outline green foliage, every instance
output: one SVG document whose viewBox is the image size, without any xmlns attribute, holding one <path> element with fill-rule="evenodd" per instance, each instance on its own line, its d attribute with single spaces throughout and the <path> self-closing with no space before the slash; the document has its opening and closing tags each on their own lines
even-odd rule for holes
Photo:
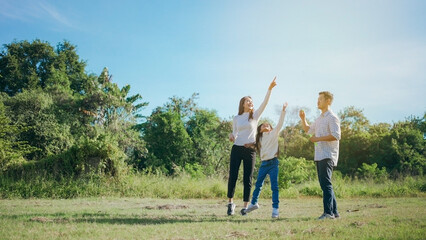
<svg viewBox="0 0 426 240">
<path fill-rule="evenodd" d="M 204 166 L 204 170 L 205 174 L 209 175 L 221 173 L 222 175 L 226 175 L 226 171 L 228 164 L 229 154 L 229 150 L 231 147 L 231 142 L 227 141 L 227 137 L 231 130 L 231 122 L 227 121 L 221 121 L 215 112 L 204 110 L 197 110 L 190 118 L 186 125 L 187 131 L 192 140 L 194 148 L 192 156 L 192 161 L 201 165 Z"/>
<path fill-rule="evenodd" d="M 205 177 L 204 172 L 204 167 L 201 165 L 197 163 L 192 163 L 194 164 L 187 163 L 184 167 L 184 172 L 190 175 L 192 179 L 193 178 L 198 179 Z"/>
<path fill-rule="evenodd" d="M 186 199 L 197 198 L 218 198 L 225 199 L 227 191 L 227 181 L 221 177 L 192 177 L 183 170 L 179 175 L 173 177 L 165 175 L 160 172 L 134 173 L 123 174 L 119 177 L 113 177 L 107 174 L 100 174 L 94 171 L 74 177 L 53 177 L 49 175 L 43 175 L 39 172 L 31 177 L 17 179 L 10 176 L 0 175 L 0 199 L 9 198 L 66 198 L 89 197 L 127 197 L 150 198 Z M 338 198 L 368 197 L 425 197 L 426 177 L 407 177 L 394 180 L 388 179 L 377 181 L 370 179 L 353 179 L 339 176 L 338 171 L 333 172 L 333 185 L 335 193 Z M 311 180 L 305 180 L 301 183 L 295 183 L 284 189 L 280 182 L 280 199 L 297 198 L 306 196 L 321 197 L 322 191 L 316 178 Z M 268 181 L 262 191 L 261 198 L 270 199 L 271 193 Z M 242 199 L 242 184 L 238 184 L 235 194 L 235 199 Z"/>
<path fill-rule="evenodd" d="M 143 124 L 144 139 L 147 144 L 147 148 L 149 154 L 142 164 L 143 167 L 163 168 L 167 173 L 173 174 L 175 165 L 176 166 L 184 167 L 186 163 L 189 163 L 190 155 L 192 152 L 192 141 L 185 129 L 184 124 L 180 118 L 179 114 L 175 112 L 165 111 L 167 112 L 155 111 L 149 118 L 147 122 Z"/>
<path fill-rule="evenodd" d="M 370 179 L 379 180 L 379 181 L 387 179 L 389 174 L 387 172 L 385 167 L 380 168 L 382 169 L 377 168 L 377 164 L 375 163 L 371 164 L 371 165 L 364 163 L 363 163 L 361 168 L 358 168 L 357 173 L 358 177 L 365 179 Z"/>
<path fill-rule="evenodd" d="M 293 156 L 291 157 L 310 159 L 314 159 L 314 144 L 309 140 L 309 136 L 304 133 L 300 125 L 294 126 L 288 126 L 281 132 L 281 136 L 279 140 L 279 147 L 283 150 L 280 153 L 280 157 Z"/>
<path fill-rule="evenodd" d="M 279 178 L 278 180 L 280 188 L 287 189 L 290 187 L 303 182 L 315 179 L 316 173 L 315 165 L 313 161 L 309 161 L 303 158 L 288 157 L 280 160 L 279 169 Z"/>
<path fill-rule="evenodd" d="M 23 155 L 36 151 L 37 149 L 27 144 L 26 142 L 17 140 L 17 136 L 23 132 L 27 131 L 28 129 L 18 124 L 13 124 L 11 120 L 6 116 L 5 112 L 5 108 L 2 102 L 0 100 L 0 171 L 7 169 L 9 165 L 13 164 L 17 164 L 25 161 Z"/>
<path fill-rule="evenodd" d="M 70 126 L 66 124 L 62 124 L 57 118 L 54 109 L 54 103 L 52 97 L 48 94 L 39 90 L 30 90 L 19 93 L 12 97 L 4 99 L 4 103 L 7 107 L 7 115 L 17 124 L 27 126 L 28 130 L 20 133 L 17 138 L 21 141 L 27 142 L 30 145 L 41 150 L 26 155 L 27 158 L 32 159 L 38 159 L 46 157 L 46 156 L 59 154 L 68 149 L 73 145 L 74 141 L 70 130 Z"/>
<path fill-rule="evenodd" d="M 23 131 L 17 131 L 12 142 L 21 144 L 21 150 L 24 142 L 32 149 L 38 148 L 40 151 L 21 151 L 22 155 L 15 155 L 7 162 L 20 161 L 24 173 L 26 168 L 41 167 L 41 171 L 49 172 L 54 166 L 62 174 L 74 175 L 86 170 L 79 168 L 96 158 L 100 165 L 105 164 L 103 171 L 116 176 L 125 167 L 120 165 L 124 161 L 131 162 L 140 157 L 141 153 L 146 152 L 144 144 L 135 126 L 137 119 L 143 117 L 138 113 L 148 103 L 139 101 L 143 98 L 138 94 L 128 97 L 130 89 L 128 85 L 120 89 L 112 80 L 106 67 L 99 77 L 85 74 L 85 63 L 80 60 L 76 52 L 76 47 L 67 42 L 59 43 L 55 49 L 46 42 L 36 40 L 30 43 L 26 41 L 12 43 L 5 45 L 0 55 L 0 89 L 2 93 L 0 101 L 4 106 L 4 112 L 6 117 Z M 106 143 L 100 136 L 109 138 L 110 143 Z M 5 144 L 5 149 L 10 152 L 10 146 Z M 33 160 L 26 164 L 26 160 Z M 127 156 L 121 156 L 124 152 Z"/>
<path fill-rule="evenodd" d="M 423 133 L 418 129 L 413 128 L 411 122 L 406 122 L 404 123 L 399 123 L 394 126 L 391 132 L 390 139 L 391 137 L 391 153 L 394 160 L 396 164 L 395 168 L 401 172 L 406 174 L 415 175 L 422 175 L 426 170 L 426 157 L 425 142 L 426 142 L 423 138 Z"/>
<path fill-rule="evenodd" d="M 161 108 L 156 109 L 142 126 L 143 138 L 147 145 L 148 154 L 139 165 L 139 168 L 146 168 L 150 167 L 163 170 L 168 174 L 175 174 L 177 169 L 190 166 L 188 170 L 191 171 L 191 166 L 202 166 L 203 175 L 226 175 L 226 169 L 228 165 L 229 151 L 231 143 L 226 139 L 232 127 L 230 121 L 221 121 L 215 112 L 197 108 L 195 101 L 197 94 L 193 94 L 191 98 L 186 100 L 180 98 L 174 97 Z"/>
<path fill-rule="evenodd" d="M 32 42 L 24 41 L 5 44 L 3 49 L 0 53 L 0 90 L 11 96 L 29 89 L 40 89 L 50 88 L 55 86 L 73 90 L 73 92 L 78 93 L 83 90 L 83 86 L 87 78 L 84 69 L 86 65 L 83 61 L 81 61 L 76 53 L 76 47 L 66 41 L 57 45 L 56 51 L 49 43 L 38 40 Z"/>
<path fill-rule="evenodd" d="M 377 139 L 376 145 L 372 145 L 372 158 L 377 164 L 391 170 L 394 176 L 397 176 L 401 174 L 406 175 L 423 175 L 426 170 L 426 160 L 425 139 L 423 138 L 422 125 L 425 121 L 424 116 L 421 120 L 416 118 L 402 122 L 395 123 L 387 132 L 381 134 L 381 137 Z"/>
<path fill-rule="evenodd" d="M 338 114 L 341 120 L 341 135 L 339 159 L 338 166 L 340 171 L 341 171 L 345 174 L 350 174 L 352 175 L 356 173 L 357 168 L 361 167 L 362 163 L 369 163 L 369 147 L 371 144 L 371 139 L 369 131 L 368 133 L 369 122 L 363 114 L 363 110 L 351 106 L 346 108 Z"/>
<path fill-rule="evenodd" d="M 69 178 L 84 176 L 92 173 L 120 178 L 128 172 L 128 168 L 124 161 L 125 157 L 124 152 L 119 149 L 117 141 L 114 137 L 106 135 L 99 135 L 96 139 L 84 138 L 68 150 L 58 155 L 53 155 L 37 161 L 28 161 L 10 165 L 3 173 L 4 176 L 14 179 L 33 179 L 39 176 L 56 179 Z"/>
<path fill-rule="evenodd" d="M 53 48 L 49 43 L 36 40 L 9 43 L 2 47 L 0 58 L 0 175 L 14 179 L 35 179 L 40 175 L 40 184 L 44 177 L 66 182 L 72 178 L 95 175 L 115 178 L 118 184 L 125 184 L 118 180 L 128 175 L 129 165 L 145 172 L 192 179 L 202 179 L 207 176 L 212 177 L 226 178 L 228 172 L 229 156 L 232 143 L 227 138 L 232 129 L 232 122 L 218 117 L 216 112 L 199 108 L 196 103 L 197 93 L 186 99 L 173 97 L 162 107 L 157 107 L 147 119 L 140 112 L 148 103 L 142 101 L 142 96 L 138 94 L 129 97 L 130 85 L 119 88 L 106 67 L 99 76 L 85 73 L 85 61 L 80 60 L 75 46 L 66 41 Z M 350 106 L 340 113 L 342 135 L 338 169 L 344 176 L 335 175 L 340 193 L 352 196 L 357 194 L 344 192 L 344 184 L 348 176 L 370 181 L 385 180 L 388 174 L 394 178 L 411 175 L 422 177 L 426 170 L 426 156 L 424 135 L 426 131 L 425 117 L 411 117 L 404 121 L 392 124 L 381 123 L 371 125 L 361 109 Z M 287 123 L 279 138 L 280 154 L 280 183 L 283 189 L 293 196 L 299 196 L 298 184 L 316 179 L 315 166 L 304 159 L 314 159 L 314 144 L 309 141 L 309 137 L 302 131 L 297 113 L 299 109 L 294 109 L 286 118 Z M 318 185 L 301 188 L 302 194 L 318 194 Z M 225 189 L 216 184 L 213 188 L 217 196 L 224 196 Z M 393 191 L 411 191 L 389 186 L 385 189 L 392 197 Z M 69 196 L 78 195 L 79 187 L 70 186 Z M 197 193 L 187 193 L 196 196 L 207 194 L 203 188 Z M 47 191 L 53 184 L 42 189 Z M 160 196 L 168 196 L 163 191 Z"/>
</svg>

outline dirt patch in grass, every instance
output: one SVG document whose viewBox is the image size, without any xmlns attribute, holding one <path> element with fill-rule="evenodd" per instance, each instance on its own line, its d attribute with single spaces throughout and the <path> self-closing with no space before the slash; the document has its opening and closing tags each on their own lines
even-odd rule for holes
<svg viewBox="0 0 426 240">
<path fill-rule="evenodd" d="M 370 204 L 368 205 L 364 205 L 364 207 L 369 208 L 386 208 L 386 206 L 377 204 Z"/>
<path fill-rule="evenodd" d="M 312 227 L 314 228 L 310 228 L 303 231 L 302 233 L 307 234 L 323 233 L 327 232 L 327 229 L 323 227 Z"/>
<path fill-rule="evenodd" d="M 190 207 L 186 205 L 175 205 L 167 204 L 165 205 L 150 206 L 146 206 L 145 209 L 149 209 L 150 210 L 154 209 L 163 210 L 182 209 L 187 209 Z"/>
<path fill-rule="evenodd" d="M 352 222 L 349 226 L 350 226 L 354 227 L 359 228 L 366 224 L 365 222 L 355 221 L 356 222 Z"/>
<path fill-rule="evenodd" d="M 242 232 L 234 231 L 230 233 L 225 236 L 226 238 L 239 237 L 247 237 L 248 235 L 248 233 Z"/>
<path fill-rule="evenodd" d="M 70 220 L 66 218 L 55 218 L 53 219 L 45 217 L 34 217 L 29 220 L 35 222 L 48 223 L 66 223 L 70 222 Z"/>
</svg>

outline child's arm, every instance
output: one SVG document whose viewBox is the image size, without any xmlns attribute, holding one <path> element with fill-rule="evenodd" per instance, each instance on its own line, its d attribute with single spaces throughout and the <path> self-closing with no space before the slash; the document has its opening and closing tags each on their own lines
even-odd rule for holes
<svg viewBox="0 0 426 240">
<path fill-rule="evenodd" d="M 276 126 L 273 130 L 274 132 L 274 134 L 278 135 L 283 125 L 286 111 L 286 106 L 287 108 L 288 104 L 287 102 L 283 104 L 283 106 L 280 116 L 280 118 L 277 125 Z"/>
<path fill-rule="evenodd" d="M 272 82 L 271 82 L 266 95 L 263 102 L 262 103 L 259 107 L 259 108 L 255 110 L 254 114 L 254 118 L 257 119 L 259 119 L 265 108 L 268 103 L 271 93 L 272 89 L 276 86 L 276 78 L 275 76 Z"/>
</svg>

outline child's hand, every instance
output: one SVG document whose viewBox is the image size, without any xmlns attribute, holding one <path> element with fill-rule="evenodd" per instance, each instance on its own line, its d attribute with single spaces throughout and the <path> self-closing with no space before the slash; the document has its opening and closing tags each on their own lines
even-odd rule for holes
<svg viewBox="0 0 426 240">
<path fill-rule="evenodd" d="M 288 104 L 286 101 L 283 105 L 282 111 L 285 111 L 288 105 Z"/>
<path fill-rule="evenodd" d="M 244 144 L 244 147 L 252 149 L 253 149 L 257 148 L 255 147 L 255 143 L 246 143 L 248 144 Z"/>
<path fill-rule="evenodd" d="M 270 84 L 269 88 L 267 89 L 271 90 L 277 85 L 276 82 L 276 75 L 273 80 Z"/>
</svg>

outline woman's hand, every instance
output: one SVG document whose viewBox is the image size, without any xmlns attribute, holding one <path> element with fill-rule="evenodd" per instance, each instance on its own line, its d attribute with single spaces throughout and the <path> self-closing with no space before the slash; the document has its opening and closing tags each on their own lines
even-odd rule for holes
<svg viewBox="0 0 426 240">
<path fill-rule="evenodd" d="M 270 84 L 268 90 L 271 90 L 277 85 L 276 80 L 276 75 L 273 80 Z"/>
<path fill-rule="evenodd" d="M 229 140 L 232 142 L 236 141 L 235 140 L 235 138 L 231 132 L 229 135 Z"/>
</svg>

